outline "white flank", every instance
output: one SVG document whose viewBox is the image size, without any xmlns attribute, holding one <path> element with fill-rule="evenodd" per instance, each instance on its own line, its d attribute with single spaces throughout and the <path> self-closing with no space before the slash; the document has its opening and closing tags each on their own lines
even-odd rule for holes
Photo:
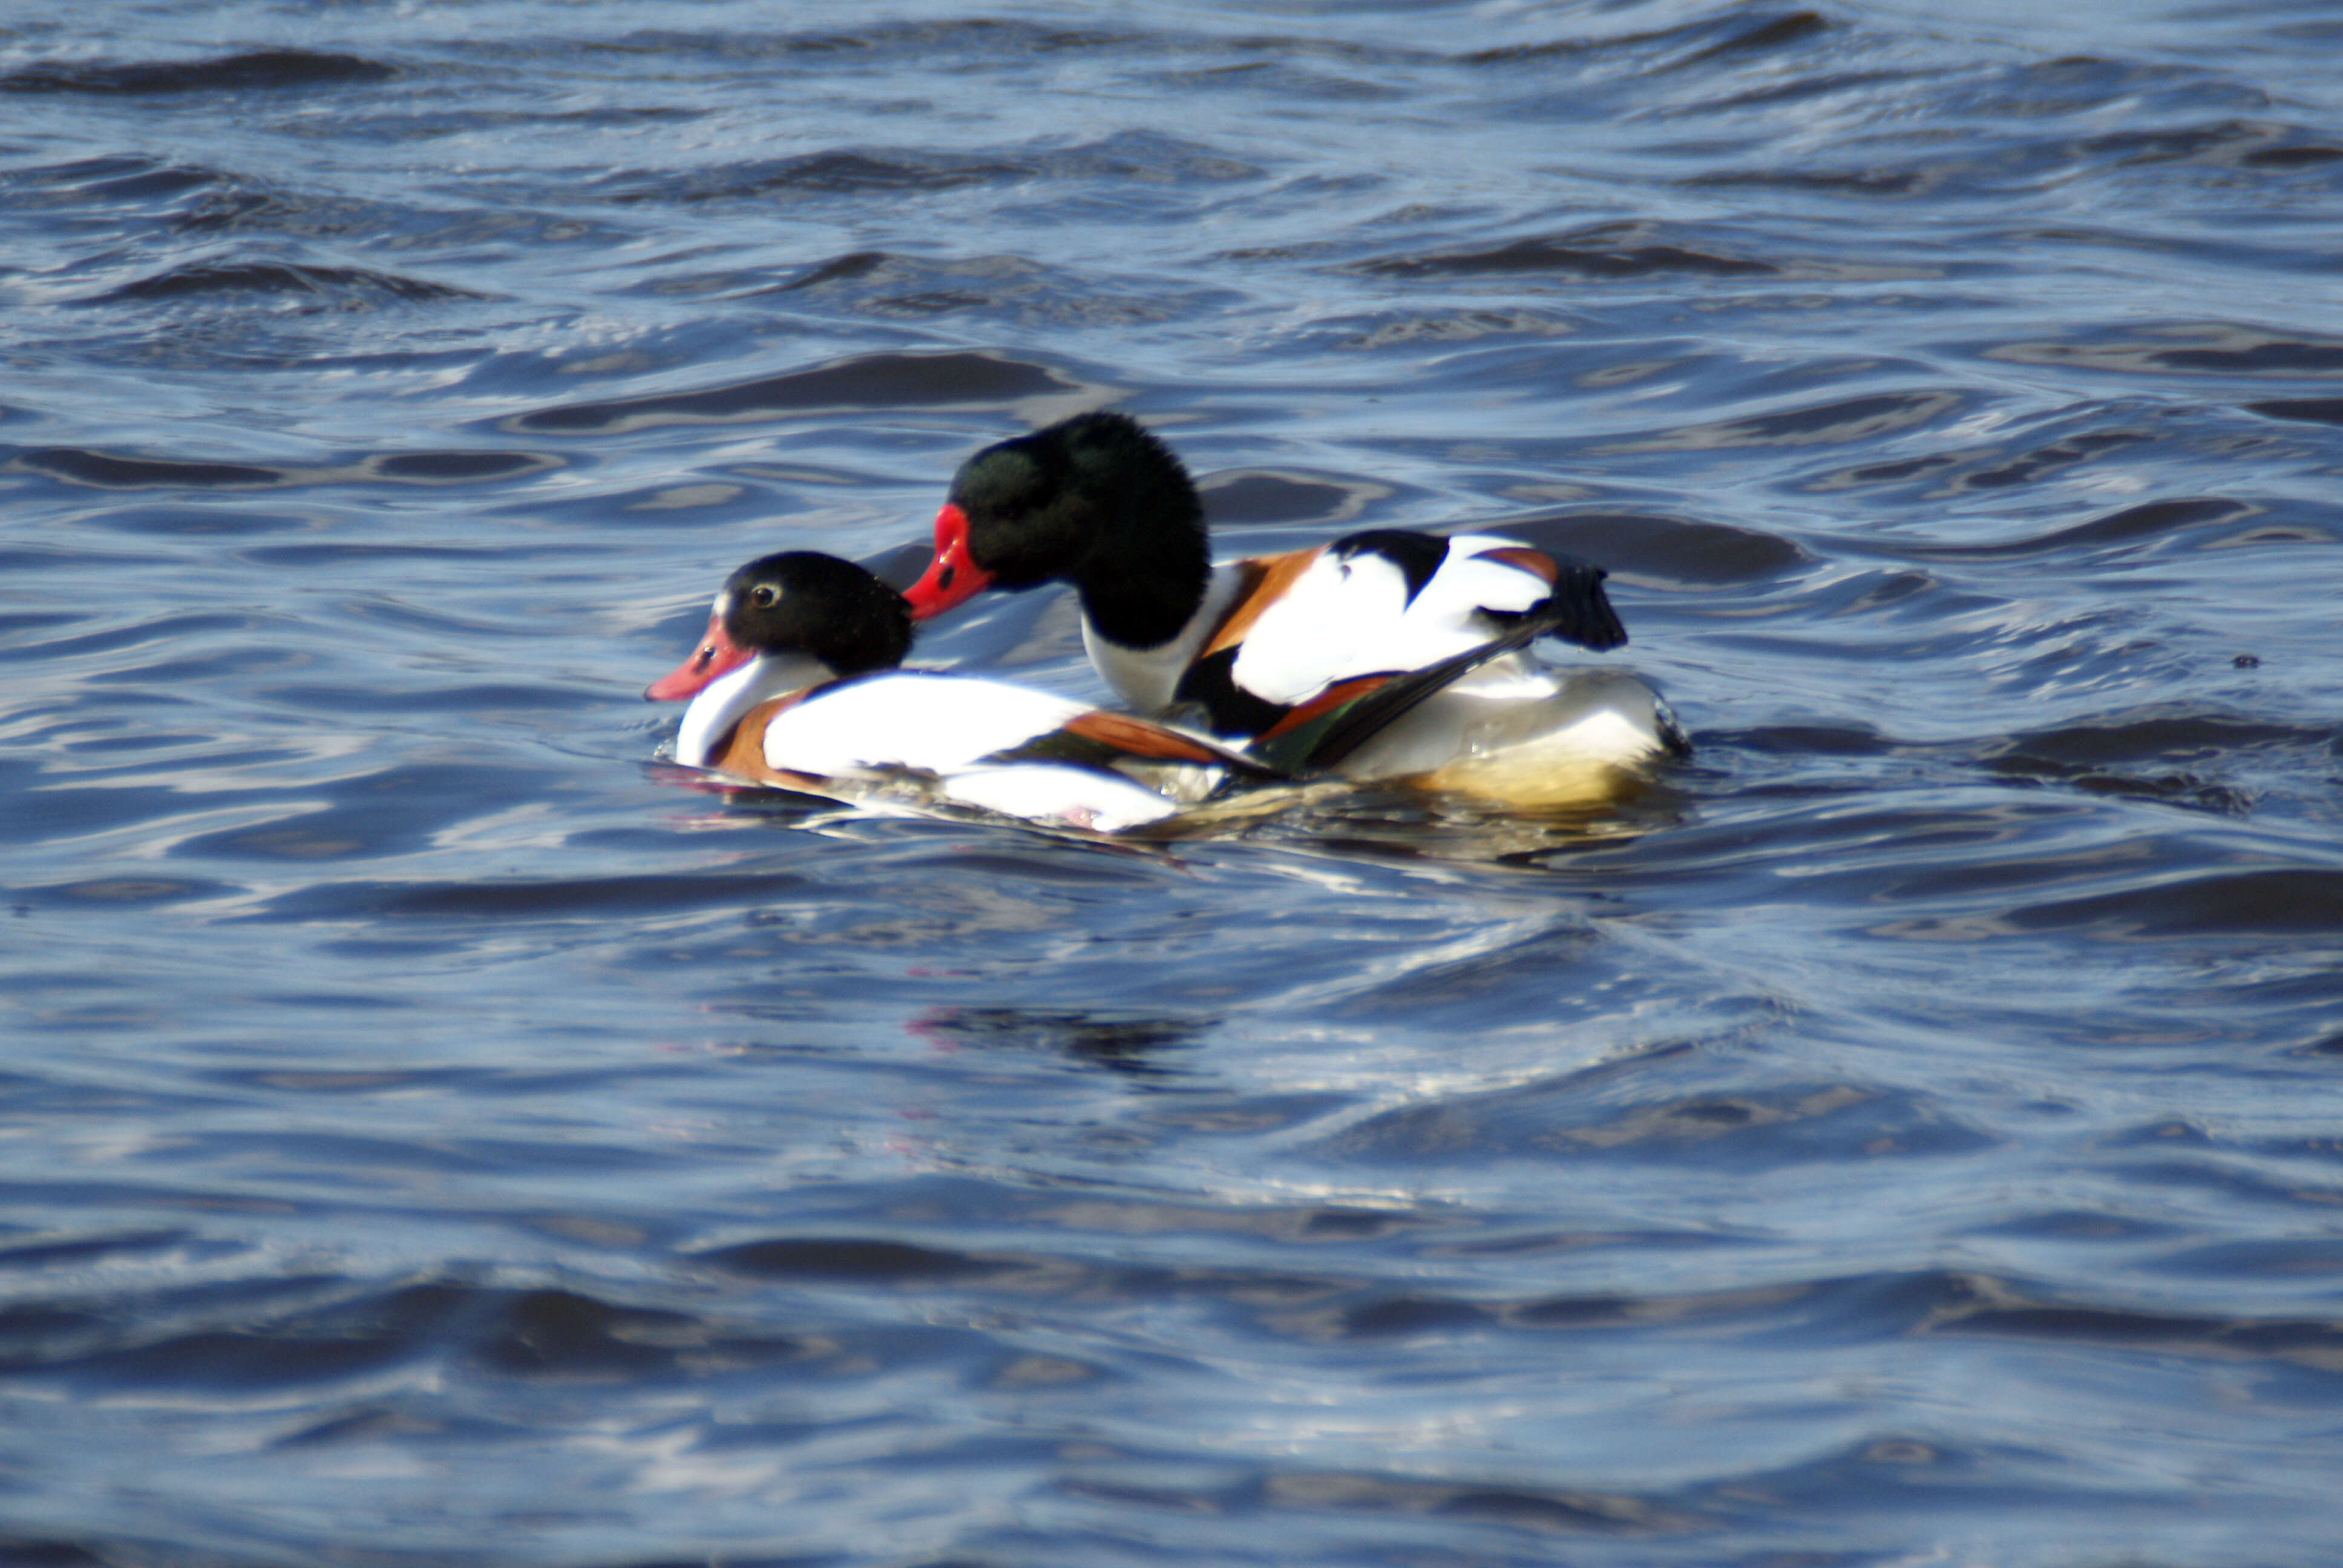
<svg viewBox="0 0 2343 1568">
<path fill-rule="evenodd" d="M 1451 538 L 1450 556 L 1405 611 L 1402 625 L 1425 634 L 1462 636 L 1467 647 L 1495 634 L 1496 627 L 1477 612 L 1483 610 L 1521 612 L 1547 597 L 1552 589 L 1542 577 L 1524 568 L 1480 555 L 1490 549 L 1523 548 L 1519 541 L 1491 536 L 1463 535 Z"/>
<path fill-rule="evenodd" d="M 765 759 L 777 769 L 830 779 L 867 778 L 909 769 L 935 778 L 937 799 L 1013 817 L 1110 832 L 1159 819 L 1179 809 L 1175 800 L 1120 775 L 1072 765 L 982 760 L 1061 727 L 1091 709 L 1082 703 L 1010 684 L 939 672 L 903 671 L 858 679 L 813 695 L 775 717 L 765 732 Z"/>
<path fill-rule="evenodd" d="M 1139 784 L 1114 776 L 1087 769 L 1042 764 L 1010 764 L 987 767 L 953 774 L 945 780 L 945 794 L 952 800 L 1028 820 L 1054 821 L 1101 832 L 1111 832 L 1161 819 L 1176 812 L 1177 805 Z"/>
<path fill-rule="evenodd" d="M 1549 588 L 1538 575 L 1499 561 L 1476 558 L 1483 550 L 1522 548 L 1519 541 L 1494 536 L 1463 535 L 1453 538 L 1448 558 L 1412 603 L 1406 599 L 1406 577 L 1393 562 L 1367 551 L 1346 562 L 1322 554 L 1258 619 L 1244 638 L 1232 675 L 1240 686 L 1272 702 L 1298 704 L 1332 682 L 1355 676 L 1424 667 L 1479 645 L 1502 629 L 1480 610 L 1521 611 L 1546 596 Z M 1158 714 L 1171 707 L 1181 678 L 1243 586 L 1241 562 L 1216 566 L 1203 603 L 1177 637 L 1152 648 L 1132 648 L 1107 640 L 1083 618 L 1084 646 L 1093 667 L 1121 699 L 1141 713 Z"/>
<path fill-rule="evenodd" d="M 1312 562 L 1282 596 L 1265 608 L 1244 638 L 1231 674 L 1239 686 L 1273 703 L 1297 703 L 1345 674 L 1404 668 L 1392 661 L 1392 640 L 1404 608 L 1405 578 L 1394 564 L 1369 553 L 1343 562 L 1329 551 Z M 1361 659 L 1374 661 L 1362 669 Z"/>
<path fill-rule="evenodd" d="M 970 767 L 982 759 L 1061 726 L 1090 709 L 1082 703 L 1011 684 L 941 673 L 897 672 L 858 679 L 816 694 L 773 718 L 765 733 L 765 759 L 777 769 L 829 777 L 875 769 L 909 768 L 939 774 Z"/>
<path fill-rule="evenodd" d="M 1411 602 L 1406 597 L 1406 576 L 1395 563 L 1370 551 L 1344 562 L 1329 554 L 1313 562 L 1285 595 L 1266 609 L 1246 638 L 1232 673 L 1239 685 L 1272 702 L 1299 703 L 1332 683 L 1357 676 L 1422 668 L 1476 647 L 1503 629 L 1482 610 L 1521 611 L 1547 596 L 1549 586 L 1535 573 L 1477 555 L 1482 550 L 1519 547 L 1518 542 L 1491 536 L 1463 535 L 1451 538 L 1448 558 Z"/>
<path fill-rule="evenodd" d="M 1624 768 L 1649 761 L 1664 752 L 1674 723 L 1654 689 L 1636 676 L 1614 668 L 1547 669 L 1516 654 L 1463 678 L 1370 739 L 1341 764 L 1340 772 L 1356 779 L 1439 774 L 1440 787 L 1530 801 L 1546 793 L 1537 777 L 1594 768 Z"/>
</svg>

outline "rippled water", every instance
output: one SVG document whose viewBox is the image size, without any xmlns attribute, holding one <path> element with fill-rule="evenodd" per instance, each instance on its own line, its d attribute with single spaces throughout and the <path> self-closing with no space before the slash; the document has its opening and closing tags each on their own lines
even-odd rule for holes
<svg viewBox="0 0 2343 1568">
<path fill-rule="evenodd" d="M 2343 728 L 2340 11 L 2332 6 L 1318 5 L 480 5 L 15 7 L 0 26 L 0 562 L 6 1227 L 0 1236 L 0 1562 L 72 1563 L 2312 1563 L 2331 1561 L 2343 1423 Z M 1699 749 L 1646 796 L 1598 820 L 1522 821 L 1393 794 L 1316 803 L 1222 836 L 1142 848 L 700 792 L 647 761 L 675 716 L 637 696 L 689 643 L 724 571 L 786 546 L 873 558 L 920 536 L 961 456 L 1043 418 L 1111 404 L 1155 424 L 1206 477 L 1223 548 L 1282 548 L 1355 526 L 1505 527 L 1592 557 Z M 1066 599 L 1027 594 L 944 624 L 925 654 L 1093 694 Z"/>
</svg>

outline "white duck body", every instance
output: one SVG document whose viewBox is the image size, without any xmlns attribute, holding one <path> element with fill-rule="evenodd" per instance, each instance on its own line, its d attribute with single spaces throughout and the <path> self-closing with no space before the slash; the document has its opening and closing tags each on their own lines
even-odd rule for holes
<svg viewBox="0 0 2343 1568">
<path fill-rule="evenodd" d="M 776 769 L 840 779 L 885 779 L 908 771 L 933 775 L 940 799 L 1018 817 L 1062 820 L 1110 832 L 1172 815 L 1182 802 L 1111 770 L 1046 762 L 1017 762 L 997 759 L 1075 724 L 1094 711 L 1086 704 L 1007 683 L 940 673 L 897 671 L 826 688 L 779 712 L 764 729 L 766 762 Z M 1200 799 L 1220 779 L 1218 769 L 1187 769 L 1182 796 Z"/>
<path fill-rule="evenodd" d="M 1550 668 L 1526 654 L 1514 654 L 1456 682 L 1371 738 L 1340 764 L 1337 772 L 1354 780 L 1402 779 L 1430 789 L 1528 807 L 1561 805 L 1611 798 L 1631 782 L 1639 768 L 1689 750 L 1677 722 L 1655 690 L 1629 671 L 1601 668 Z"/>
<path fill-rule="evenodd" d="M 1378 551 L 1318 550 L 1288 588 L 1264 608 L 1243 638 L 1231 672 L 1236 685 L 1272 703 L 1299 704 L 1338 681 L 1373 674 L 1424 668 L 1486 641 L 1503 628 L 1487 611 L 1522 613 L 1546 597 L 1550 587 L 1540 576 L 1479 552 L 1520 548 L 1516 542 L 1490 536 L 1466 535 L 1447 538 L 1448 557 L 1413 593 L 1403 566 Z"/>
<path fill-rule="evenodd" d="M 1488 610 L 1518 615 L 1550 593 L 1547 579 L 1490 551 L 1521 553 L 1527 548 L 1496 536 L 1462 535 L 1437 541 L 1448 557 L 1413 594 L 1407 570 L 1393 558 L 1370 549 L 1347 553 L 1322 546 L 1275 557 L 1234 559 L 1214 566 L 1202 603 L 1175 637 L 1151 648 L 1131 648 L 1101 633 L 1085 613 L 1081 623 L 1086 651 L 1101 678 L 1137 711 L 1161 714 L 1174 706 L 1181 680 L 1202 655 L 1223 648 L 1236 649 L 1230 674 L 1236 687 L 1264 702 L 1282 706 L 1301 704 L 1335 682 L 1371 674 L 1421 668 L 1486 641 L 1504 628 Z"/>
<path fill-rule="evenodd" d="M 1291 755 L 1312 727 L 1340 726 L 1331 709 L 1360 699 L 1372 684 L 1424 671 L 1539 623 L 1538 635 L 1602 654 L 1627 641 L 1594 566 L 1503 536 L 1367 529 L 1310 549 L 1212 565 L 1202 498 L 1176 454 L 1127 415 L 1097 411 L 980 450 L 960 466 L 938 517 L 930 567 L 905 593 L 916 618 L 935 617 L 991 587 L 1015 592 L 1061 580 L 1080 595 L 1085 647 L 1099 675 L 1140 713 L 1177 717 L 1226 740 Z M 1501 659 L 1391 721 L 1391 733 L 1336 766 L 1353 776 L 1421 777 L 1455 764 L 1446 779 L 1516 799 L 1541 767 L 1613 769 L 1684 749 L 1682 735 L 1651 689 L 1631 676 L 1586 679 L 1524 658 Z M 1523 753 L 1503 769 L 1487 760 L 1510 747 Z M 1460 749 L 1438 755 L 1442 734 Z"/>
<path fill-rule="evenodd" d="M 1141 712 L 1160 714 L 1177 709 L 1177 689 L 1187 669 L 1225 624 L 1248 583 L 1286 578 L 1243 629 L 1227 674 L 1232 684 L 1265 702 L 1298 707 L 1345 680 L 1427 667 L 1483 644 L 1504 629 L 1498 616 L 1525 613 L 1551 592 L 1546 578 L 1518 562 L 1528 548 L 1499 536 L 1450 537 L 1447 559 L 1411 596 L 1406 570 L 1389 557 L 1368 550 L 1343 557 L 1328 548 L 1217 566 L 1203 606 L 1178 638 L 1152 649 L 1130 649 L 1101 636 L 1084 618 L 1084 638 L 1094 666 L 1118 694 Z M 1522 651 L 1493 661 L 1418 706 L 1347 757 L 1336 771 L 1358 780 L 1407 779 L 1432 788 L 1534 806 L 1614 791 L 1624 770 L 1689 750 L 1681 728 L 1654 689 L 1633 673 L 1602 667 L 1558 668 Z"/>
<path fill-rule="evenodd" d="M 1060 736 L 1095 740 L 1094 729 L 1120 734 L 1131 727 L 1076 701 L 1005 683 L 939 672 L 897 671 L 856 677 L 753 707 L 719 727 L 715 717 L 697 724 L 688 712 L 676 760 L 761 783 L 851 798 L 914 799 L 918 803 L 975 808 L 1005 816 L 1112 832 L 1160 820 L 1211 793 L 1225 776 L 1201 741 L 1177 736 L 1194 749 L 1192 755 L 1125 754 L 1119 764 L 1148 778 L 1144 783 L 1108 763 L 1091 765 L 1046 759 L 1051 742 Z M 723 744 L 684 746 L 683 736 L 709 736 Z M 1174 749 L 1169 727 L 1148 726 Z M 726 697 L 712 685 L 698 702 Z"/>
<path fill-rule="evenodd" d="M 1161 819 L 1213 791 L 1232 769 L 1258 775 L 1264 770 L 1217 743 L 1142 718 L 1103 713 L 1066 698 L 993 680 L 895 668 L 910 642 L 909 616 L 900 598 L 855 565 L 809 552 L 786 552 L 755 560 L 733 574 L 717 598 L 703 642 L 684 663 L 645 693 L 655 700 L 691 699 L 677 736 L 675 760 L 749 781 L 860 800 L 977 808 L 1002 815 L 1111 831 Z"/>
</svg>

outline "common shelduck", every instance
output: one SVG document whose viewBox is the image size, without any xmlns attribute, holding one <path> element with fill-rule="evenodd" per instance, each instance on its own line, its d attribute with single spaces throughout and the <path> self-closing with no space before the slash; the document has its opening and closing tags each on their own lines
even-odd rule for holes
<svg viewBox="0 0 2343 1568">
<path fill-rule="evenodd" d="M 932 618 L 990 588 L 1023 590 L 1056 579 L 1077 588 L 1086 648 L 1099 675 L 1138 712 L 1185 720 L 1267 757 L 1328 711 L 1396 677 L 1438 665 L 1519 628 L 1603 652 L 1627 641 L 1594 566 L 1494 535 L 1370 530 L 1291 553 L 1212 564 L 1201 498 L 1179 457 L 1128 415 L 1091 412 L 982 449 L 960 466 L 936 520 L 934 558 L 907 595 L 915 619 Z M 1617 770 L 1688 749 L 1682 729 L 1653 688 L 1622 669 L 1550 667 L 1521 648 L 1483 662 L 1353 748 L 1336 769 L 1351 779 L 1396 779 L 1525 804 L 1578 798 L 1614 781 Z"/>
<path fill-rule="evenodd" d="M 975 808 L 1002 815 L 1111 832 L 1163 819 L 1235 777 L 1269 779 L 1273 770 L 1213 741 L 1152 720 L 1097 710 L 1079 702 L 1011 684 L 939 671 L 897 670 L 912 638 L 910 613 L 901 597 L 859 566 L 823 554 L 798 551 L 766 556 L 734 571 L 716 598 L 704 638 L 689 658 L 645 691 L 650 700 L 691 699 L 676 741 L 675 760 L 743 780 L 844 799 Z"/>
</svg>

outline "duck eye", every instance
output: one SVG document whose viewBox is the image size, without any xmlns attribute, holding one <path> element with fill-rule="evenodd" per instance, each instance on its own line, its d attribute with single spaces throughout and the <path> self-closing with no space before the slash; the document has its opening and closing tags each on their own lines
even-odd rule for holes
<svg viewBox="0 0 2343 1568">
<path fill-rule="evenodd" d="M 769 608 L 775 604 L 779 597 L 778 592 L 772 586 L 759 584 L 752 589 L 749 597 L 751 604 L 758 608 Z"/>
</svg>

